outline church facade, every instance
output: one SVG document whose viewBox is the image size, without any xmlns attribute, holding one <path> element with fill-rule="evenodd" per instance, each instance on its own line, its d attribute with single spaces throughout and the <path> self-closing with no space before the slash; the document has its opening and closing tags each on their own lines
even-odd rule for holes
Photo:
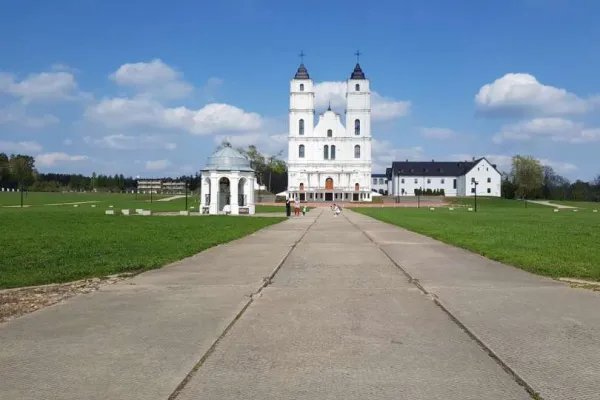
<svg viewBox="0 0 600 400">
<path fill-rule="evenodd" d="M 314 84 L 306 68 L 302 62 L 290 84 L 289 132 L 288 141 L 288 195 L 290 199 L 311 202 L 343 202 L 372 201 L 371 182 L 372 161 L 371 156 L 371 95 L 368 81 L 358 62 L 347 83 L 346 88 L 346 102 L 344 122 L 341 115 L 332 111 L 330 106 L 324 113 L 318 115 L 318 120 L 315 125 L 315 101 Z"/>
</svg>

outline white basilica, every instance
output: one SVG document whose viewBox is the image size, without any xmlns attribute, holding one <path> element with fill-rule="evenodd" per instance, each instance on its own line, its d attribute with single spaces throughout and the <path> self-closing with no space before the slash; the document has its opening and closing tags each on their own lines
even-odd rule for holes
<svg viewBox="0 0 600 400">
<path fill-rule="evenodd" d="M 346 93 L 345 126 L 342 122 L 340 115 L 332 111 L 331 107 L 319 116 L 318 124 L 314 124 L 315 108 L 314 84 L 302 62 L 290 84 L 289 136 L 288 141 L 288 196 L 292 199 L 313 202 L 326 201 L 330 202 L 355 201 L 371 201 L 371 171 L 372 167 L 371 150 L 371 101 L 369 83 L 358 62 L 347 83 Z"/>
</svg>

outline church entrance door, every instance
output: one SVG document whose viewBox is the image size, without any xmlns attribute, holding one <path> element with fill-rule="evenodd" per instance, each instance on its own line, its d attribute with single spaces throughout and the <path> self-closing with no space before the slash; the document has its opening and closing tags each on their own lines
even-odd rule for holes
<svg viewBox="0 0 600 400">
<path fill-rule="evenodd" d="M 359 201 L 359 193 L 353 193 L 353 201 Z"/>
<path fill-rule="evenodd" d="M 334 188 L 333 183 L 333 179 L 331 178 L 327 178 L 325 182 L 325 190 L 333 190 Z"/>
<path fill-rule="evenodd" d="M 325 193 L 325 201 L 333 201 L 333 193 Z"/>
</svg>

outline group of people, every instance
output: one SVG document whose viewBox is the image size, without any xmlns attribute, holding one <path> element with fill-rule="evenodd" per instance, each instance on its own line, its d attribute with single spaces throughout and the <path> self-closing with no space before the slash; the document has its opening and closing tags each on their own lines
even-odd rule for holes
<svg viewBox="0 0 600 400">
<path fill-rule="evenodd" d="M 304 215 L 305 215 L 307 210 L 305 205 L 301 209 L 300 203 L 298 199 L 294 199 L 294 214 L 295 216 L 299 216 L 301 211 L 303 216 Z M 286 201 L 286 213 L 288 217 L 291 216 L 291 202 L 289 198 Z"/>
<path fill-rule="evenodd" d="M 303 216 L 304 215 L 306 214 L 307 209 L 305 205 L 301 207 L 301 205 L 298 199 L 294 199 L 294 215 L 299 216 L 301 212 Z M 334 212 L 334 216 L 338 216 L 341 212 L 341 207 L 338 205 L 334 203 L 330 209 Z M 291 201 L 288 197 L 286 200 L 286 214 L 289 218 L 291 215 Z"/>
</svg>

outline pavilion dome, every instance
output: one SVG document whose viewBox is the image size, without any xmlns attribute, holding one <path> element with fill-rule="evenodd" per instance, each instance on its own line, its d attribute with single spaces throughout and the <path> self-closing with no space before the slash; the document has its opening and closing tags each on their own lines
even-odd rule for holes
<svg viewBox="0 0 600 400">
<path fill-rule="evenodd" d="M 224 147 L 216 151 L 209 157 L 205 170 L 230 171 L 253 171 L 249 160 L 241 153 L 233 148 L 229 145 L 225 145 Z"/>
</svg>

